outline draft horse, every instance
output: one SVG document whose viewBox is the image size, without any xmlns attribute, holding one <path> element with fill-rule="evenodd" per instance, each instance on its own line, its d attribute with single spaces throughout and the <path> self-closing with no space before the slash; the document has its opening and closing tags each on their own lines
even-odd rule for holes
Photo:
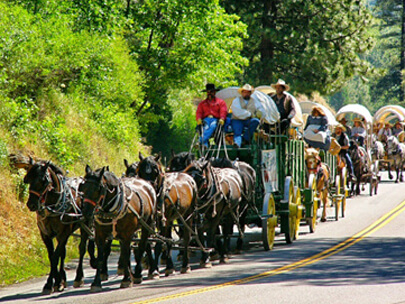
<svg viewBox="0 0 405 304">
<path fill-rule="evenodd" d="M 91 292 L 97 292 L 102 290 L 101 286 L 102 274 L 106 274 L 106 258 L 105 253 L 108 248 L 108 240 L 111 236 L 118 239 L 120 243 L 120 253 L 119 264 L 123 269 L 123 278 L 120 287 L 125 288 L 132 286 L 132 283 L 142 283 L 142 265 L 141 260 L 146 248 L 148 238 L 151 232 L 149 228 L 154 220 L 156 209 L 156 195 L 155 191 L 151 185 L 143 180 L 138 178 L 127 178 L 119 179 L 111 172 L 106 170 L 106 166 L 99 170 L 94 171 L 87 165 L 85 171 L 84 181 L 80 185 L 79 190 L 83 197 L 83 213 L 86 218 L 94 218 L 95 226 L 95 239 L 98 251 L 97 264 L 97 271 L 91 287 Z M 134 254 L 136 262 L 135 273 L 132 273 L 130 267 L 130 250 L 131 242 L 135 233 L 140 229 L 142 231 L 138 249 Z"/>
<path fill-rule="evenodd" d="M 199 230 L 200 235 L 199 239 L 203 239 L 201 233 L 206 232 L 206 242 L 208 248 L 215 248 L 215 235 L 219 228 L 219 225 L 223 217 L 230 213 L 235 220 L 241 200 L 243 185 L 240 175 L 235 169 L 229 168 L 214 168 L 208 160 L 201 159 L 190 164 L 184 171 L 193 177 L 197 184 L 198 190 L 198 198 L 197 211 L 201 216 L 201 222 L 202 226 Z M 218 239 L 216 246 L 220 259 L 220 263 L 224 263 L 227 261 L 225 248 L 222 242 Z M 199 264 L 203 267 L 211 267 L 208 253 L 204 250 Z M 224 238 L 226 244 L 228 236 L 225 231 Z"/>
<path fill-rule="evenodd" d="M 90 231 L 87 225 L 89 222 L 83 224 L 81 213 L 81 200 L 78 194 L 77 188 L 81 180 L 80 178 L 68 178 L 64 176 L 63 170 L 49 161 L 44 161 L 34 162 L 31 158 L 27 173 L 24 179 L 24 183 L 29 184 L 29 194 L 27 205 L 30 211 L 37 213 L 37 225 L 39 229 L 41 237 L 47 249 L 51 269 L 46 283 L 42 291 L 42 295 L 48 295 L 55 291 L 63 291 L 67 285 L 66 278 L 66 273 L 64 269 L 64 261 L 66 254 L 66 246 L 69 236 L 81 226 L 81 238 L 79 246 L 80 258 L 74 282 L 74 287 L 78 287 L 83 286 L 83 258 L 85 254 Z M 91 265 L 94 269 L 96 265 L 96 259 L 94 255 L 94 242 L 90 241 L 88 247 Z M 54 248 L 53 238 L 57 239 L 57 246 Z"/>
<path fill-rule="evenodd" d="M 255 191 L 256 173 L 254 169 L 247 163 L 242 161 L 232 161 L 226 158 L 215 158 L 210 160 L 213 167 L 222 168 L 232 168 L 236 170 L 239 174 L 241 178 L 242 182 L 242 199 L 239 206 L 238 219 L 238 227 L 240 231 L 236 246 L 236 253 L 240 253 L 242 251 L 243 243 L 243 236 L 245 228 L 247 212 L 248 208 L 256 208 L 254 200 L 255 200 Z M 232 235 L 234 222 L 230 214 L 228 214 L 226 218 L 227 225 L 226 225 L 228 229 L 227 233 Z M 229 251 L 229 241 L 228 244 L 225 244 L 225 249 Z"/>
<path fill-rule="evenodd" d="M 313 173 L 316 177 L 316 190 L 319 197 L 323 204 L 323 208 L 321 220 L 322 222 L 326 222 L 326 208 L 328 201 L 328 196 L 330 176 L 330 168 L 326 164 L 322 163 L 319 153 L 316 149 L 312 148 L 305 148 L 305 161 L 309 174 Z"/>
<path fill-rule="evenodd" d="M 160 233 L 164 238 L 166 249 L 166 263 L 165 276 L 175 273 L 175 269 L 171 254 L 172 245 L 173 245 L 172 231 L 174 227 L 174 221 L 177 220 L 182 227 L 180 235 L 182 239 L 184 248 L 182 256 L 182 262 L 181 273 L 188 273 L 191 269 L 189 265 L 189 256 L 188 251 L 191 238 L 193 223 L 194 211 L 197 201 L 197 185 L 193 178 L 187 174 L 176 172 L 164 174 L 159 161 L 160 156 L 155 157 L 151 156 L 145 157 L 140 153 L 139 155 L 140 161 L 137 168 L 137 175 L 153 184 L 158 194 L 158 219 L 157 223 Z M 157 241 L 155 248 L 155 258 L 152 267 L 155 273 L 159 273 L 158 261 L 162 251 L 162 242 Z"/>
</svg>

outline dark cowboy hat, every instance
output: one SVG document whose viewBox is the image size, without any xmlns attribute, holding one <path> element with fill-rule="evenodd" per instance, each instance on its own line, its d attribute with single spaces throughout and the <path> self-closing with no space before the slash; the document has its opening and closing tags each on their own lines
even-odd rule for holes
<svg viewBox="0 0 405 304">
<path fill-rule="evenodd" d="M 220 90 L 218 89 L 216 89 L 214 84 L 210 83 L 207 83 L 206 85 L 206 89 L 201 91 L 203 92 L 212 91 L 216 91 L 216 92 Z"/>
</svg>

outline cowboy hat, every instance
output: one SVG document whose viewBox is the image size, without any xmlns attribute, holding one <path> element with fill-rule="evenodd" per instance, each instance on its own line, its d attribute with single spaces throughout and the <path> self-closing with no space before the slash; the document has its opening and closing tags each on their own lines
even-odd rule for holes
<svg viewBox="0 0 405 304">
<path fill-rule="evenodd" d="M 338 121 L 342 123 L 347 123 L 348 122 L 346 118 L 344 116 L 343 118 Z"/>
<path fill-rule="evenodd" d="M 210 83 L 207 83 L 206 85 L 206 89 L 201 91 L 202 92 L 214 91 L 216 92 L 220 90 L 218 89 L 216 89 L 214 84 Z"/>
<path fill-rule="evenodd" d="M 336 125 L 335 130 L 339 128 L 344 132 L 346 131 L 346 129 L 343 125 L 339 123 L 339 124 Z"/>
<path fill-rule="evenodd" d="M 254 91 L 254 87 L 249 84 L 245 84 L 245 85 L 238 89 L 238 93 L 241 94 L 243 90 L 244 91 L 248 91 L 252 92 Z"/>
<path fill-rule="evenodd" d="M 284 80 L 280 79 L 278 79 L 277 83 L 273 84 L 271 84 L 271 87 L 275 89 L 276 89 L 277 85 L 278 87 L 279 85 L 284 87 L 285 89 L 285 91 L 289 91 L 290 88 L 289 85 L 286 84 Z"/>
<path fill-rule="evenodd" d="M 363 123 L 362 119 L 358 117 L 357 117 L 353 119 L 353 122 L 358 122 Z"/>
</svg>

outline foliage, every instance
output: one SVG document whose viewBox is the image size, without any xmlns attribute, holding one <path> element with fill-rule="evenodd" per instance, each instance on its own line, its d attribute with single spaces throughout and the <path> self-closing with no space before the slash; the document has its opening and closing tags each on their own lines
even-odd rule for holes
<svg viewBox="0 0 405 304">
<path fill-rule="evenodd" d="M 372 17 L 365 5 L 365 0 L 357 1 L 347 0 L 343 1 L 323 0 L 309 1 L 299 0 L 249 1 L 221 0 L 227 11 L 232 13 L 237 12 L 248 26 L 249 37 L 259 37 L 259 39 L 250 39 L 246 41 L 244 53 L 249 59 L 250 64 L 244 76 L 248 82 L 260 84 L 268 84 L 278 78 L 282 78 L 292 84 L 292 89 L 302 93 L 310 93 L 315 90 L 325 94 L 335 92 L 344 85 L 346 81 L 355 75 L 367 76 L 374 71 L 371 65 L 359 56 L 371 49 L 373 42 L 368 30 L 372 22 Z"/>
</svg>

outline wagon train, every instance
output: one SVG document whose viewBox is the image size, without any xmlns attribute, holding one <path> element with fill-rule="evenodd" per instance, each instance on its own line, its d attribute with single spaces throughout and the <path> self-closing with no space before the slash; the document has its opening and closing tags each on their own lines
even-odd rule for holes
<svg viewBox="0 0 405 304">
<path fill-rule="evenodd" d="M 76 230 L 81 229 L 80 259 L 74 286 L 79 287 L 83 285 L 83 257 L 87 249 L 90 254 L 92 267 L 98 269 L 90 291 L 97 292 L 102 289 L 102 282 L 108 278 L 107 263 L 113 240 L 119 240 L 120 248 L 118 271 L 123 277 L 120 287 L 125 288 L 143 281 L 143 265 L 146 259 L 148 266 L 148 278 L 152 279 L 160 275 L 160 268 L 164 266 L 164 274 L 168 276 L 176 272 L 171 250 L 178 249 L 181 260 L 181 274 L 190 272 L 189 255 L 191 251 L 200 251 L 200 267 L 212 267 L 212 261 L 218 258 L 221 263 L 226 263 L 230 252 L 230 242 L 235 226 L 239 232 L 235 252 L 242 250 L 243 238 L 246 226 L 260 228 L 264 251 L 272 249 L 277 235 L 283 236 L 287 244 L 298 238 L 300 229 L 307 225 L 310 232 L 314 232 L 319 221 L 326 220 L 325 211 L 320 212 L 321 205 L 331 203 L 335 209 L 335 219 L 345 216 L 346 198 L 350 195 L 347 169 L 339 157 L 339 148 L 336 144 L 326 151 L 310 150 L 303 138 L 303 128 L 306 116 L 312 107 L 321 105 L 309 102 L 299 103 L 291 96 L 297 111 L 288 128 L 283 131 L 280 125 L 280 115 L 274 102 L 267 94 L 268 87 L 262 86 L 253 93 L 267 111 L 250 141 L 237 148 L 232 144 L 232 130 L 220 129 L 207 149 L 192 143 L 189 151 L 174 154 L 166 169 L 160 164 L 160 156 L 139 156 L 139 161 L 131 163 L 124 159 L 126 174 L 120 177 L 111 172 L 108 166 L 95 169 L 86 166 L 83 177 L 67 177 L 63 170 L 49 161 L 33 161 L 13 162 L 17 166 L 28 171 L 23 181 L 29 185 L 28 208 L 37 213 L 38 226 L 49 253 L 51 270 L 43 290 L 43 295 L 62 290 L 66 287 L 66 275 L 63 268 L 66 241 Z M 380 159 L 372 157 L 372 118 L 367 109 L 358 105 L 348 105 L 339 110 L 335 117 L 329 109 L 324 110 L 328 117 L 330 134 L 337 124 L 336 120 L 360 118 L 366 129 L 366 138 L 362 144 L 353 143 L 351 153 L 355 169 L 360 168 L 356 180 L 352 182 L 354 192 L 360 192 L 359 184 L 369 184 L 370 195 L 376 194 L 380 177 L 378 168 Z M 228 88 L 217 94 L 229 101 L 237 96 L 237 88 Z M 136 267 L 132 271 L 130 259 L 132 249 L 135 256 Z M 53 238 L 57 238 L 57 247 L 53 248 Z M 97 259 L 94 253 L 97 245 Z M 165 266 L 159 265 L 162 260 Z"/>
</svg>

